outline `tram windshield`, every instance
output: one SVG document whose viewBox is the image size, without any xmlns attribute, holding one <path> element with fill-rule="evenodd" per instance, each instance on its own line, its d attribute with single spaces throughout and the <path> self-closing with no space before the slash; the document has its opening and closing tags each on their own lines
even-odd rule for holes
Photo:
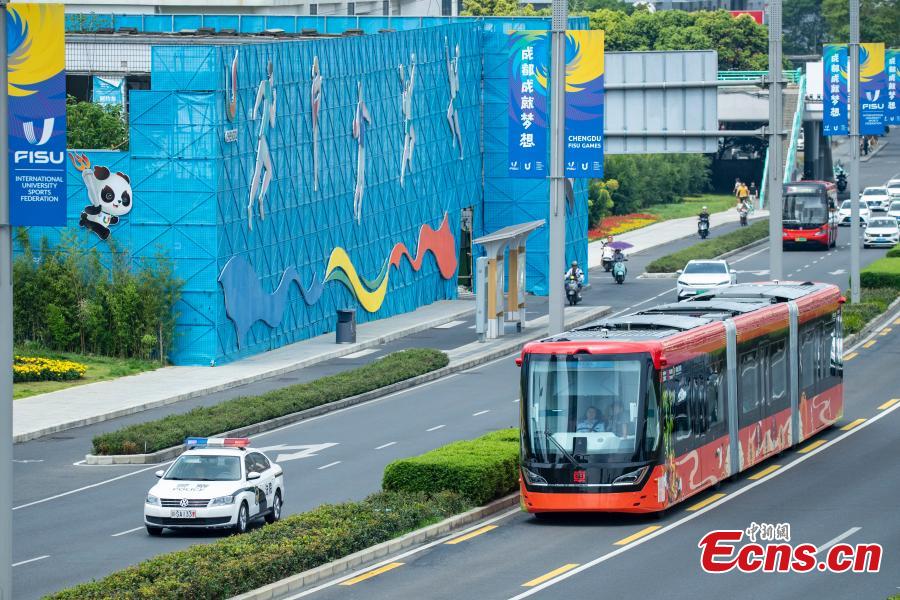
<svg viewBox="0 0 900 600">
<path fill-rule="evenodd" d="M 527 453 L 538 460 L 554 462 L 562 456 L 571 460 L 575 457 L 594 457 L 590 460 L 611 460 L 614 455 L 620 460 L 623 454 L 630 458 L 640 454 L 638 444 L 643 436 L 646 450 L 654 451 L 659 434 L 658 410 L 655 388 L 648 376 L 650 361 L 646 355 L 623 355 L 615 356 L 583 354 L 571 355 L 529 355 L 525 391 L 526 428 L 529 434 L 525 438 Z"/>
</svg>

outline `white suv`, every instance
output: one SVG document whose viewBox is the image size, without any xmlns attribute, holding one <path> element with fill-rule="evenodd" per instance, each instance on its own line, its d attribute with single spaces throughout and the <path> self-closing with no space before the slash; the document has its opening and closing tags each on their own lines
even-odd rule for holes
<svg viewBox="0 0 900 600">
<path fill-rule="evenodd" d="M 839 226 L 850 226 L 851 222 L 851 200 L 844 200 L 838 212 L 838 222 Z M 870 216 L 870 212 L 866 201 L 860 199 L 860 216 L 861 226 L 865 227 Z"/>
<path fill-rule="evenodd" d="M 725 260 L 690 260 L 684 269 L 678 271 L 678 278 L 676 282 L 677 297 L 678 301 L 712 290 L 736 284 L 736 275 Z"/>
<path fill-rule="evenodd" d="M 188 448 L 167 470 L 156 471 L 159 482 L 151 488 L 146 497 L 144 507 L 144 521 L 149 535 L 159 536 L 164 529 L 230 528 L 239 533 L 246 532 L 252 519 L 264 518 L 270 524 L 281 518 L 284 495 L 283 470 L 259 451 L 248 447 L 250 441 L 245 438 L 188 438 L 185 443 Z"/>
<path fill-rule="evenodd" d="M 887 211 L 891 199 L 887 187 L 868 187 L 863 190 L 861 199 L 868 202 L 870 209 L 877 211 Z"/>
</svg>

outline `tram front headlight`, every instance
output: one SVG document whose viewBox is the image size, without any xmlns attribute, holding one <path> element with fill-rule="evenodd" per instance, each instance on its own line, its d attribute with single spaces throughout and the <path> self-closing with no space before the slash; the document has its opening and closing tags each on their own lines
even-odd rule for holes
<svg viewBox="0 0 900 600">
<path fill-rule="evenodd" d="M 638 483 L 644 476 L 649 468 L 647 465 L 636 470 L 624 474 L 618 477 L 614 480 L 612 485 L 632 485 Z"/>
<path fill-rule="evenodd" d="M 526 468 L 523 467 L 522 470 L 524 476 L 527 482 L 531 484 L 543 485 L 547 485 L 547 480 L 543 477 Z"/>
</svg>

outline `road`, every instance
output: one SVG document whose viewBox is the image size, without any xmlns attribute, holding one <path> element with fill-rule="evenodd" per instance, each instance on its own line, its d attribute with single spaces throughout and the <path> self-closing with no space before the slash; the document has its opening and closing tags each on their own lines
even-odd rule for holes
<svg viewBox="0 0 900 600">
<path fill-rule="evenodd" d="M 143 498 L 153 483 L 155 467 L 92 467 L 77 464 L 89 449 L 91 436 L 125 424 L 241 395 L 260 392 L 346 369 L 403 347 L 420 346 L 451 348 L 472 340 L 471 319 L 449 328 L 428 331 L 384 346 L 378 352 L 353 359 L 341 359 L 190 402 L 66 432 L 15 446 L 14 452 L 16 487 L 14 491 L 14 589 L 16 598 L 36 598 L 72 584 L 92 579 L 163 552 L 216 540 L 221 534 L 168 534 L 160 538 L 149 538 L 143 530 L 141 516 Z M 285 514 L 307 510 L 323 503 L 361 498 L 379 488 L 383 467 L 393 459 L 417 454 L 457 439 L 469 438 L 517 423 L 517 371 L 511 359 L 503 359 L 420 387 L 253 437 L 255 447 L 285 447 L 271 451 L 275 455 L 312 446 L 322 447 L 316 454 L 283 462 L 287 487 Z M 592 272 L 592 288 L 585 293 L 586 303 L 611 305 L 617 313 L 674 299 L 674 281 L 632 279 L 618 287 L 606 273 Z M 847 229 L 843 229 L 836 251 L 785 252 L 785 268 L 792 278 L 828 281 L 846 287 L 849 256 Z M 757 248 L 730 259 L 742 282 L 766 277 L 768 266 L 767 248 Z M 863 166 L 863 182 L 869 186 L 888 178 L 897 167 L 897 143 Z M 634 256 L 629 264 L 631 277 L 656 257 L 697 241 L 684 240 Z M 862 253 L 864 264 L 884 254 L 882 250 L 867 250 Z M 554 537 L 541 540 L 537 547 L 561 548 Z M 546 301 L 534 298 L 530 308 L 537 314 L 546 307 Z M 713 229 L 716 236 L 734 226 Z M 602 530 L 616 531 L 604 521 Z"/>
</svg>

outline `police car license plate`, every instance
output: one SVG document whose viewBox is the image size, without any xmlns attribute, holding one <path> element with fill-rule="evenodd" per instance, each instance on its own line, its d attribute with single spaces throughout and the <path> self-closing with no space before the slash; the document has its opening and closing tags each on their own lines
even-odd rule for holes
<svg viewBox="0 0 900 600">
<path fill-rule="evenodd" d="M 174 518 L 191 519 L 197 517 L 197 512 L 194 510 L 171 510 L 171 517 Z"/>
<path fill-rule="evenodd" d="M 803 237 L 799 237 L 795 239 L 799 242 L 803 242 L 807 241 L 807 238 Z"/>
</svg>

